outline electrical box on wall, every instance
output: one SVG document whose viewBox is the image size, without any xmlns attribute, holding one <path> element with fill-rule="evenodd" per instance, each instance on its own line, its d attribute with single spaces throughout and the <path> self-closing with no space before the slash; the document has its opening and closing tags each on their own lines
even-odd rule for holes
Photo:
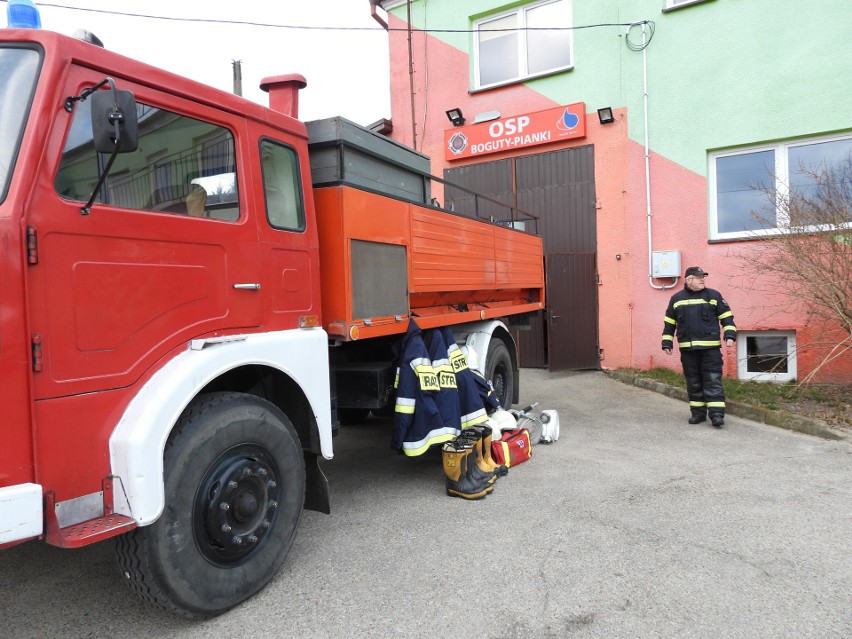
<svg viewBox="0 0 852 639">
<path fill-rule="evenodd" d="M 654 278 L 675 278 L 680 276 L 681 270 L 681 258 L 680 251 L 674 250 L 669 251 L 654 251 L 652 254 L 652 274 Z"/>
</svg>

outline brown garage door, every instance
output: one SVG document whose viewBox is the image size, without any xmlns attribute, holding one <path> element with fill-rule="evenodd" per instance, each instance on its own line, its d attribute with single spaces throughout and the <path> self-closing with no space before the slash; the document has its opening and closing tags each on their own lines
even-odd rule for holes
<svg viewBox="0 0 852 639">
<path fill-rule="evenodd" d="M 547 311 L 531 319 L 530 329 L 517 332 L 522 366 L 539 367 L 548 366 L 551 370 L 599 368 L 596 254 L 596 222 L 594 168 L 594 146 L 589 145 L 568 149 L 452 168 L 445 171 L 444 178 L 541 216 L 539 231 L 543 238 L 547 284 Z M 446 203 L 461 211 L 470 207 L 462 192 L 446 189 Z"/>
</svg>

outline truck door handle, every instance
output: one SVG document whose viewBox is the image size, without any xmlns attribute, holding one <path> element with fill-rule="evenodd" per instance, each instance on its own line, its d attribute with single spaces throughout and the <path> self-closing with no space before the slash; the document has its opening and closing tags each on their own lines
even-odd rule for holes
<svg viewBox="0 0 852 639">
<path fill-rule="evenodd" d="M 240 283 L 232 285 L 234 289 L 255 290 L 259 290 L 262 286 L 258 283 Z"/>
</svg>

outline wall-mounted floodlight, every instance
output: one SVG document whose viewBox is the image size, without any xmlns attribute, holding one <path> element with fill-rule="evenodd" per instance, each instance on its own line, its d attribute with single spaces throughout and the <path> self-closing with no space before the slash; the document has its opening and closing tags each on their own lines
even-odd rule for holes
<svg viewBox="0 0 852 639">
<path fill-rule="evenodd" d="M 611 107 L 605 107 L 597 110 L 598 115 L 600 124 L 602 125 L 614 122 L 615 118 Z"/>
<path fill-rule="evenodd" d="M 446 112 L 448 118 L 454 126 L 460 126 L 465 123 L 465 119 L 460 108 L 454 108 L 447 111 Z"/>
</svg>

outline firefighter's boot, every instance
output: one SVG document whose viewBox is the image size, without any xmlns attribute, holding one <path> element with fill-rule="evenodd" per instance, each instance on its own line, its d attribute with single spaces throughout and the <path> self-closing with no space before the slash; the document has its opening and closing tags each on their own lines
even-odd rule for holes
<svg viewBox="0 0 852 639">
<path fill-rule="evenodd" d="M 456 441 L 452 441 L 444 444 L 442 448 L 442 459 L 446 480 L 446 490 L 448 495 L 471 500 L 481 499 L 494 489 L 488 482 L 474 480 L 470 474 L 470 468 L 473 464 L 472 460 L 475 455 L 473 446 L 467 443 Z"/>
<path fill-rule="evenodd" d="M 707 413 L 705 408 L 699 408 L 691 407 L 691 416 L 688 421 L 689 424 L 697 424 L 706 421 Z"/>
<path fill-rule="evenodd" d="M 492 448 L 493 432 L 490 426 L 483 426 L 483 432 L 482 445 L 485 457 L 489 465 L 494 468 L 497 477 L 501 477 L 508 474 L 508 467 L 505 465 L 497 464 L 492 455 Z"/>
<path fill-rule="evenodd" d="M 494 464 L 490 465 L 486 462 L 482 446 L 483 436 L 481 428 L 477 426 L 466 428 L 456 440 L 465 442 L 473 446 L 474 458 L 470 472 L 475 480 L 481 480 L 493 484 L 497 478 Z"/>
</svg>

